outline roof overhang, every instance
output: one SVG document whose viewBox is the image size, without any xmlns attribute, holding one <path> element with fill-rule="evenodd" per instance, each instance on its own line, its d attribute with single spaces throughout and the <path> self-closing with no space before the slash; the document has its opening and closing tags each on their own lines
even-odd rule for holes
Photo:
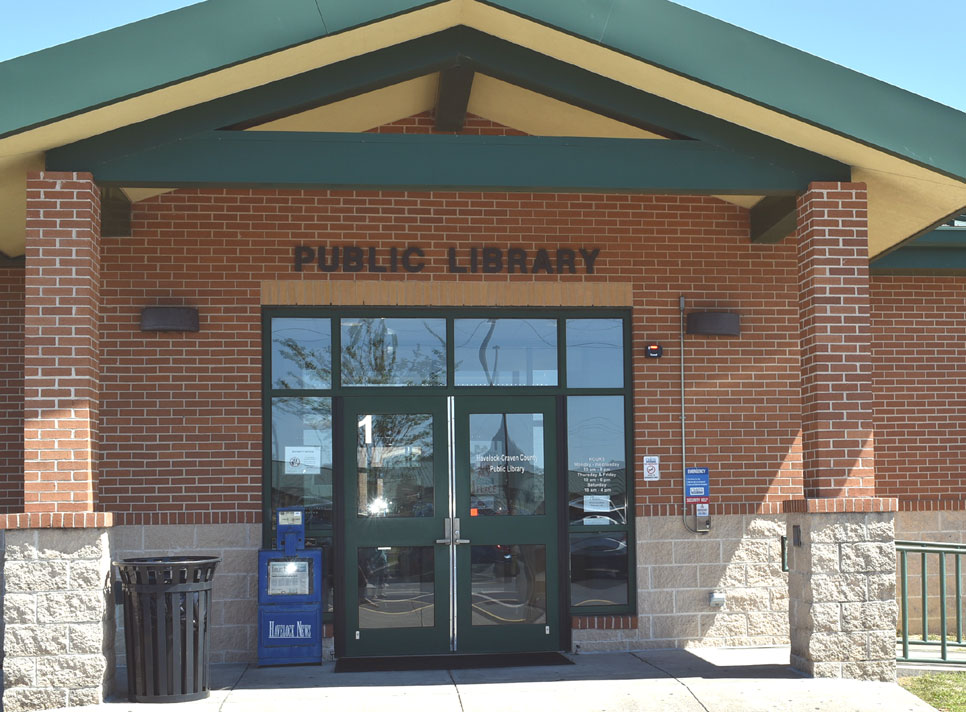
<svg viewBox="0 0 966 712">
<path fill-rule="evenodd" d="M 345 3 L 338 0 L 282 0 L 274 4 L 252 0 L 210 1 L 0 65 L 0 87 L 28 98 L 0 119 L 0 250 L 12 256 L 23 253 L 24 172 L 44 167 L 47 153 L 110 132 L 195 107 L 462 26 L 612 82 L 848 166 L 852 179 L 868 184 L 870 200 L 870 255 L 875 256 L 925 232 L 966 208 L 966 115 L 662 0 L 550 3 L 539 0 L 448 0 L 432 3 L 376 1 Z M 366 92 L 320 106 L 317 111 L 342 114 L 361 131 L 368 121 L 401 118 L 412 108 L 412 94 L 399 91 L 390 103 L 366 100 Z M 606 137 L 630 129 L 596 125 L 576 107 L 561 126 L 555 111 L 522 111 L 502 123 L 527 120 L 527 133 Z M 499 121 L 528 89 L 491 77 L 474 87 L 469 110 Z M 530 92 L 530 107 L 558 100 Z M 72 72 L 53 71 L 69 63 Z M 86 75 L 97 81 L 77 82 Z"/>
</svg>

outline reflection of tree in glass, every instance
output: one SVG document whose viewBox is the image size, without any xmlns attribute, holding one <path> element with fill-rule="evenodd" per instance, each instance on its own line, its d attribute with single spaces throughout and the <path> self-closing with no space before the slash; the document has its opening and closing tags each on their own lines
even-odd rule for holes
<svg viewBox="0 0 966 712">
<path fill-rule="evenodd" d="M 433 465 L 432 416 L 424 413 L 396 413 L 360 416 L 359 425 L 359 448 L 360 484 L 364 483 L 365 497 L 360 497 L 360 516 L 433 516 Z"/>
<path fill-rule="evenodd" d="M 342 354 L 341 361 L 343 383 L 349 385 L 445 385 L 445 334 L 436 333 L 428 321 L 420 321 L 431 345 L 427 350 L 422 343 L 417 344 L 405 353 L 400 353 L 397 336 L 385 319 L 362 319 L 352 322 L 343 332 Z"/>
<path fill-rule="evenodd" d="M 275 360 L 290 366 L 285 374 L 274 378 L 273 387 L 279 389 L 307 388 L 323 384 L 331 384 L 331 346 L 324 346 L 317 349 L 312 349 L 294 337 L 274 338 L 275 350 L 279 357 Z"/>
</svg>

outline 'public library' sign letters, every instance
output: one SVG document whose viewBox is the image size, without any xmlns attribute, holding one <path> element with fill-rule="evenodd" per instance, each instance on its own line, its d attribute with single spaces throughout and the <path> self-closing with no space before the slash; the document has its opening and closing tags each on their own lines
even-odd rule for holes
<svg viewBox="0 0 966 712">
<path fill-rule="evenodd" d="M 468 247 L 447 249 L 447 268 L 449 273 L 566 274 L 593 274 L 595 265 L 600 249 L 568 248 L 527 250 L 523 248 Z M 367 272 L 372 273 L 421 272 L 426 266 L 425 250 L 418 246 L 381 248 L 352 246 L 316 247 L 299 245 L 294 248 L 294 269 L 298 272 L 313 270 L 329 273 L 336 272 Z"/>
</svg>

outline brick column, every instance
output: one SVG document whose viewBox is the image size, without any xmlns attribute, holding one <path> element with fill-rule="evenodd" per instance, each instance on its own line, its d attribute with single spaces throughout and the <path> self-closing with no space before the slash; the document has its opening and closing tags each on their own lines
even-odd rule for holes
<svg viewBox="0 0 966 712">
<path fill-rule="evenodd" d="M 798 201 L 798 242 L 804 499 L 785 503 L 788 516 L 791 661 L 795 667 L 815 676 L 894 680 L 896 630 L 894 516 L 898 502 L 875 497 L 869 296 L 867 198 L 864 183 L 814 183 Z"/>
<path fill-rule="evenodd" d="M 8 712 L 90 704 L 102 701 L 113 677 L 113 605 L 110 596 L 109 514 L 96 512 L 97 430 L 99 383 L 98 355 L 100 199 L 90 174 L 42 173 L 27 176 L 24 438 L 24 512 L 0 517 L 4 530 L 4 673 L 3 708 Z"/>
<path fill-rule="evenodd" d="M 100 202 L 98 189 L 88 174 L 40 173 L 29 176 L 27 188 L 26 262 L 25 281 L 25 512 L 91 512 L 95 511 L 97 419 L 99 384 L 98 354 Z"/>
</svg>

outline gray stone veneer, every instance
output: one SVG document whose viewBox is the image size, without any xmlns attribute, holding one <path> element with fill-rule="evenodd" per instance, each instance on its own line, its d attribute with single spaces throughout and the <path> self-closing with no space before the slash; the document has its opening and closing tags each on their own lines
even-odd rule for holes
<svg viewBox="0 0 966 712">
<path fill-rule="evenodd" d="M 816 677 L 837 677 L 891 681 L 896 678 L 895 641 L 897 618 L 895 594 L 896 559 L 894 541 L 894 513 L 809 514 L 788 514 L 791 662 L 794 667 Z M 800 546 L 793 545 L 796 527 L 800 528 Z"/>
<path fill-rule="evenodd" d="M 4 567 L 3 709 L 7 712 L 85 705 L 100 703 L 111 688 L 114 671 L 113 644 L 114 631 L 113 608 L 111 604 L 109 531 L 101 529 L 6 530 Z"/>
<path fill-rule="evenodd" d="M 714 516 L 709 534 L 692 534 L 684 526 L 679 516 L 637 518 L 638 627 L 634 629 L 604 630 L 583 629 L 573 631 L 574 648 L 579 652 L 613 651 L 676 647 L 755 646 L 788 644 L 788 576 L 781 571 L 780 537 L 785 533 L 785 516 L 747 515 Z M 712 592 L 724 593 L 726 602 L 720 607 L 712 606 L 709 599 Z"/>
<path fill-rule="evenodd" d="M 173 555 L 212 555 L 221 557 L 212 585 L 211 636 L 211 663 L 252 662 L 256 659 L 257 637 L 257 552 L 261 545 L 261 524 L 212 524 L 207 525 L 178 525 L 116 526 L 111 531 L 114 560 L 126 558 Z M 123 628 L 123 614 L 118 606 L 117 615 L 117 653 L 119 665 L 126 665 Z"/>
</svg>

